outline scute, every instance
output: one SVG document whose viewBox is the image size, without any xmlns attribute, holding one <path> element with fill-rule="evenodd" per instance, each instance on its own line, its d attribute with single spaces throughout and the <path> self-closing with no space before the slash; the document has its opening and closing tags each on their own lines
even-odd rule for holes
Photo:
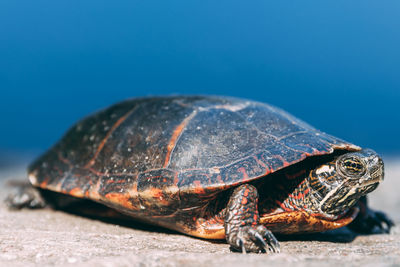
<svg viewBox="0 0 400 267">
<path fill-rule="evenodd" d="M 234 111 L 220 108 L 211 108 L 203 111 L 198 111 L 197 115 L 187 124 L 185 130 L 180 137 L 173 152 L 169 167 L 173 169 L 180 169 L 184 170 L 193 168 L 204 169 L 229 165 L 233 162 L 244 158 L 256 153 L 260 149 L 259 144 L 265 144 L 272 143 L 274 138 L 265 134 L 246 121 L 246 118 Z"/>
</svg>

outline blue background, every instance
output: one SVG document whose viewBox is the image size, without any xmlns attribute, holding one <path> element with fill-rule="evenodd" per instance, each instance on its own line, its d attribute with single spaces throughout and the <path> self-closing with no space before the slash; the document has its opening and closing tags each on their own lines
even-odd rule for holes
<svg viewBox="0 0 400 267">
<path fill-rule="evenodd" d="M 281 107 L 324 131 L 360 145 L 370 147 L 385 155 L 400 153 L 400 1 L 232 1 L 198 0 L 182 1 L 133 1 L 70 0 L 66 1 L 29 1 L 1 0 L 0 5 L 0 128 L 0 154 L 10 155 L 10 151 L 34 151 L 38 153 L 52 145 L 79 118 L 117 101 L 136 96 L 167 94 L 213 94 L 238 96 L 270 103 Z"/>
</svg>

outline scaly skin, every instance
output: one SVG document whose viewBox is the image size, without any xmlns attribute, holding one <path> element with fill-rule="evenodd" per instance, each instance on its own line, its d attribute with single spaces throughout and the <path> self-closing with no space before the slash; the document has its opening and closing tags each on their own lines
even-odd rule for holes
<svg viewBox="0 0 400 267">
<path fill-rule="evenodd" d="M 254 186 L 247 184 L 243 184 L 234 190 L 226 207 L 225 224 L 224 223 L 226 239 L 233 249 L 241 251 L 244 253 L 249 252 L 280 252 L 280 245 L 272 233 L 264 226 L 259 224 L 258 199 L 258 194 L 257 190 Z"/>
</svg>

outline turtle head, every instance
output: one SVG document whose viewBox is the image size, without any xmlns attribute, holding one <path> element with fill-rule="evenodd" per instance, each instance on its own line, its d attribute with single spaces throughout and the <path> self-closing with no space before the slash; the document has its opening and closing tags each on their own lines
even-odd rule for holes
<svg viewBox="0 0 400 267">
<path fill-rule="evenodd" d="M 314 208 L 323 216 L 333 218 L 345 213 L 348 209 L 355 205 L 360 198 L 370 192 L 377 188 L 378 184 L 384 179 L 384 165 L 382 159 L 373 150 L 365 149 L 358 152 L 351 152 L 338 156 L 333 160 L 318 167 L 311 171 L 307 181 L 314 204 Z"/>
</svg>

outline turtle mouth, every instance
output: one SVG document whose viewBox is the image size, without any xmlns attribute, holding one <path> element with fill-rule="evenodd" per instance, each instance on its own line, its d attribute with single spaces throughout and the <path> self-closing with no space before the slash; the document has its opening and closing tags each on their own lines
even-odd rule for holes
<svg viewBox="0 0 400 267">
<path fill-rule="evenodd" d="M 362 195 L 365 195 L 373 191 L 378 187 L 379 183 L 379 181 L 374 181 L 376 182 L 372 182 L 365 185 L 365 183 L 362 187 L 360 191 Z"/>
<path fill-rule="evenodd" d="M 321 210 L 325 217 L 330 217 L 334 219 L 339 218 L 343 216 L 348 213 L 347 210 L 355 206 L 361 197 L 373 191 L 377 188 L 379 184 L 379 180 L 370 180 L 357 187 L 355 187 L 346 193 L 339 191 L 335 197 L 326 202 L 321 206 Z M 345 208 L 345 211 L 342 210 Z"/>
</svg>

